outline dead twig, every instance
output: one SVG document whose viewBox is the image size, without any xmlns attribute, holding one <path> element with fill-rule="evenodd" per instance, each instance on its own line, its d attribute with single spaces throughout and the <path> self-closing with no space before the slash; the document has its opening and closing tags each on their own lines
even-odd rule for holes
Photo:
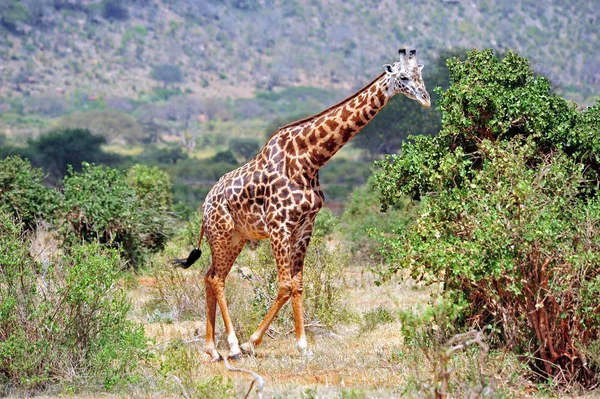
<svg viewBox="0 0 600 399">
<path fill-rule="evenodd" d="M 449 377 L 452 370 L 448 370 L 447 366 L 451 356 L 455 352 L 462 350 L 472 345 L 477 345 L 481 348 L 479 359 L 479 375 L 482 387 L 482 390 L 485 386 L 485 383 L 483 370 L 484 362 L 489 350 L 489 346 L 483 341 L 484 337 L 483 333 L 480 331 L 472 330 L 465 333 L 454 335 L 446 344 L 446 350 L 440 353 L 440 360 L 439 369 L 436 376 L 440 383 L 440 389 L 436 388 L 435 393 L 436 399 L 444 399 L 448 396 Z"/>
<path fill-rule="evenodd" d="M 244 399 L 248 398 L 251 392 L 254 385 L 256 384 L 257 398 L 262 399 L 263 397 L 263 391 L 265 382 L 263 377 L 259 374 L 250 370 L 240 368 L 232 367 L 229 363 L 226 357 L 220 356 L 224 359 L 225 366 L 229 371 L 246 373 L 252 375 L 254 379 L 251 384 L 248 391 L 244 397 Z"/>
<path fill-rule="evenodd" d="M 177 376 L 173 375 L 173 378 L 177 383 L 181 389 L 184 397 L 187 399 L 190 399 L 190 397 L 186 390 L 181 381 Z"/>
</svg>

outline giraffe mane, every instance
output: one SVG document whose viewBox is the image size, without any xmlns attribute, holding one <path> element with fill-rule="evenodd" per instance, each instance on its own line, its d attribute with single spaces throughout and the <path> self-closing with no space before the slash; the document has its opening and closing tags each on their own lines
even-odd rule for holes
<svg viewBox="0 0 600 399">
<path fill-rule="evenodd" d="M 319 118 L 333 109 L 338 107 L 345 103 L 349 102 L 363 93 L 373 84 L 383 76 L 384 76 L 385 72 L 381 74 L 351 96 L 339 102 L 316 114 L 290 123 L 281 127 L 276 131 L 272 134 L 274 135 L 280 131 L 285 129 L 303 124 L 311 120 Z"/>
</svg>

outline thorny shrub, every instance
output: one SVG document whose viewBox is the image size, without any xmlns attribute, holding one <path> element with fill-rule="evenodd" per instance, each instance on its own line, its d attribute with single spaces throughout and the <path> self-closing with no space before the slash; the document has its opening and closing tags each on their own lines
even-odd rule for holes
<svg viewBox="0 0 600 399">
<path fill-rule="evenodd" d="M 15 391 L 34 392 L 56 383 L 74 388 L 100 384 L 109 389 L 137 378 L 136 369 L 139 360 L 144 357 L 145 337 L 142 329 L 126 319 L 130 306 L 125 293 L 117 284 L 120 259 L 116 251 L 103 249 L 98 243 L 76 245 L 43 264 L 35 262 L 29 253 L 29 241 L 17 223 L 4 213 L 0 213 L 0 321 L 0 395 Z"/>
<path fill-rule="evenodd" d="M 375 178 L 385 206 L 393 205 L 407 194 L 422 199 L 421 215 L 413 225 L 385 238 L 390 274 L 401 268 L 408 268 L 414 277 L 430 284 L 442 282 L 447 297 L 465 305 L 459 319 L 462 323 L 488 329 L 498 343 L 503 343 L 522 357 L 540 379 L 566 384 L 574 382 L 590 387 L 597 383 L 598 363 L 586 348 L 593 347 L 600 336 L 600 210 L 597 144 L 600 140 L 600 103 L 581 113 L 559 97 L 550 94 L 548 79 L 533 75 L 526 60 L 511 52 L 500 62 L 491 51 L 468 52 L 468 61 L 449 61 L 452 85 L 441 97 L 440 104 L 443 114 L 443 129 L 436 138 L 420 137 L 404 147 L 402 156 L 391 156 L 379 165 L 385 170 Z"/>
<path fill-rule="evenodd" d="M 0 161 L 0 210 L 7 212 L 18 218 L 27 230 L 34 230 L 38 221 L 42 219 L 50 219 L 58 204 L 59 193 L 54 190 L 49 189 L 43 185 L 44 174 L 41 169 L 32 168 L 31 163 L 16 156 L 10 156 Z"/>
<path fill-rule="evenodd" d="M 62 231 L 67 239 L 67 243 L 96 241 L 110 248 L 118 248 L 125 259 L 137 266 L 151 252 L 161 249 L 172 234 L 169 212 L 170 208 L 170 183 L 167 175 L 156 168 L 141 166 L 134 166 L 127 175 L 113 168 L 93 165 L 83 162 L 81 172 L 75 172 L 71 169 L 68 176 L 64 178 L 64 197 L 62 209 L 65 219 Z"/>
</svg>

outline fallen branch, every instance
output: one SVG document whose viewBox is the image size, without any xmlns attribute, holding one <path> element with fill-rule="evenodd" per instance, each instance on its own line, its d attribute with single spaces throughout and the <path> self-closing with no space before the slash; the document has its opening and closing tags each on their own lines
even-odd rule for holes
<svg viewBox="0 0 600 399">
<path fill-rule="evenodd" d="M 247 399 L 249 396 L 255 383 L 256 383 L 257 399 L 263 399 L 263 390 L 265 382 L 263 377 L 259 374 L 250 370 L 232 367 L 229 363 L 226 357 L 220 356 L 224 359 L 225 366 L 229 371 L 246 373 L 251 375 L 255 378 L 250 385 L 249 389 L 243 399 Z"/>
<path fill-rule="evenodd" d="M 173 378 L 177 383 L 180 387 L 182 391 L 183 395 L 186 399 L 190 399 L 190 397 L 186 390 L 181 381 L 177 376 L 173 375 Z"/>
</svg>

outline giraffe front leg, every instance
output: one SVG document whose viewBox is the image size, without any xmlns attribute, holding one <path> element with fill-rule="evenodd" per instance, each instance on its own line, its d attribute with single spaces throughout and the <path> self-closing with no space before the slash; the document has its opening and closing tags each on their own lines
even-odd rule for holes
<svg viewBox="0 0 600 399">
<path fill-rule="evenodd" d="M 254 347 L 260 344 L 269 326 L 281 308 L 289 299 L 291 295 L 291 284 L 289 280 L 282 282 L 280 278 L 280 285 L 277 297 L 275 301 L 271 307 L 255 332 L 253 333 L 248 342 L 241 345 L 241 349 L 244 353 L 254 355 Z"/>
<path fill-rule="evenodd" d="M 290 258 L 291 252 L 289 242 L 289 234 L 282 238 L 278 234 L 271 237 L 272 250 L 275 257 L 278 271 L 278 277 L 279 287 L 277 297 L 265 316 L 257 329 L 252 335 L 249 341 L 240 346 L 243 352 L 249 354 L 254 354 L 254 347 L 260 344 L 269 326 L 283 305 L 288 301 L 291 296 L 292 289 L 292 285 L 290 273 Z"/>
<path fill-rule="evenodd" d="M 306 253 L 309 244 L 313 229 L 314 217 L 308 220 L 305 226 L 295 244 L 292 259 L 292 290 L 291 294 L 297 345 L 298 349 L 302 355 L 307 355 L 307 343 L 305 331 L 303 312 L 303 270 Z"/>
<path fill-rule="evenodd" d="M 302 355 L 307 354 L 307 342 L 305 332 L 303 313 L 303 306 L 302 304 L 303 300 L 302 295 L 303 291 L 302 270 L 292 277 L 292 294 L 291 294 L 296 336 L 297 348 Z"/>
</svg>

